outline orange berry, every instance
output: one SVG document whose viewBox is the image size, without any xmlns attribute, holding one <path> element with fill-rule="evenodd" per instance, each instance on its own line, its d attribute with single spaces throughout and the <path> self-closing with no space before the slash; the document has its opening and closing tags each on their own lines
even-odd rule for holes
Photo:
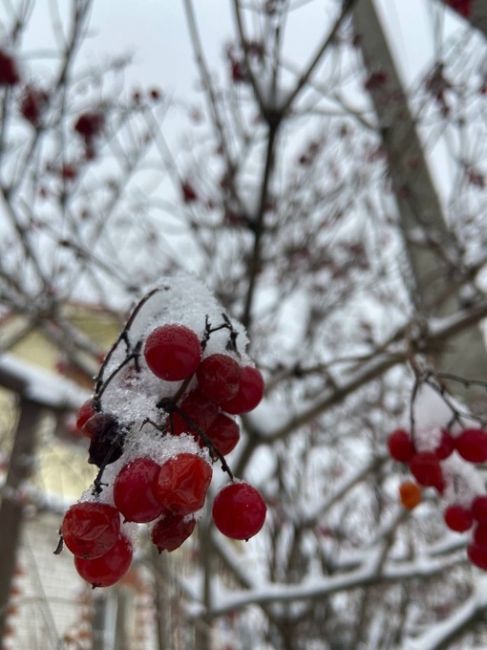
<svg viewBox="0 0 487 650">
<path fill-rule="evenodd" d="M 421 501 L 422 495 L 422 491 L 420 486 L 416 483 L 412 481 L 404 481 L 399 487 L 399 497 L 402 504 L 406 509 L 411 510 L 415 508 Z"/>
</svg>

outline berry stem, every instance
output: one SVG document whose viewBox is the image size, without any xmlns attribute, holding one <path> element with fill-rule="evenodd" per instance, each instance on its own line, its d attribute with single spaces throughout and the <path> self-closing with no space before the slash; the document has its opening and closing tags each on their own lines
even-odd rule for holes
<svg viewBox="0 0 487 650">
<path fill-rule="evenodd" d="M 174 411 L 177 411 L 191 428 L 193 430 L 195 430 L 198 435 L 209 449 L 210 453 L 218 458 L 221 464 L 222 470 L 227 473 L 232 481 L 234 481 L 234 476 L 224 457 L 214 445 L 197 423 L 182 409 L 176 405 Z M 172 422 L 170 421 L 171 430 L 172 428 Z"/>
</svg>

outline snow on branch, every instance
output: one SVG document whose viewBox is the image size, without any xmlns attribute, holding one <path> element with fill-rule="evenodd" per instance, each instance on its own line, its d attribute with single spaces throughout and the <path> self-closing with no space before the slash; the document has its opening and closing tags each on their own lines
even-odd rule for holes
<svg viewBox="0 0 487 650">
<path fill-rule="evenodd" d="M 327 578 L 323 576 L 319 579 L 296 585 L 282 584 L 264 584 L 257 589 L 241 592 L 228 593 L 221 597 L 215 599 L 214 605 L 208 615 L 212 617 L 217 617 L 251 604 L 256 605 L 264 605 L 268 603 L 283 603 L 304 600 L 314 600 L 323 598 L 337 593 L 379 584 L 385 584 L 420 578 L 430 578 L 467 561 L 463 556 L 451 556 L 440 559 L 432 559 L 428 557 L 419 557 L 413 561 L 385 567 L 380 573 L 376 571 L 376 556 L 372 552 L 370 564 L 366 559 L 362 567 L 346 575 L 339 575 Z"/>
<path fill-rule="evenodd" d="M 0 385 L 19 394 L 24 398 L 41 406 L 58 411 L 77 409 L 89 396 L 87 392 L 75 383 L 60 377 L 48 371 L 32 365 L 9 354 L 5 354 L 0 357 Z"/>
</svg>

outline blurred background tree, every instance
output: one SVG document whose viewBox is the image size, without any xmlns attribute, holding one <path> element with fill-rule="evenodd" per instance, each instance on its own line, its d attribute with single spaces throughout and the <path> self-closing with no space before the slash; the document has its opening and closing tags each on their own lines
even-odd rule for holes
<svg viewBox="0 0 487 650">
<path fill-rule="evenodd" d="M 229 1 L 231 37 L 221 34 L 223 57 L 216 68 L 194 2 L 180 2 L 194 56 L 198 86 L 191 103 L 178 99 L 166 87 L 131 88 L 126 79 L 130 59 L 119 56 L 102 66 L 84 63 L 80 54 L 89 36 L 90 0 L 74 0 L 65 8 L 49 6 L 54 37 L 42 52 L 30 50 L 28 34 L 36 15 L 33 1 L 4 2 L 0 54 L 1 381 L 8 416 L 2 421 L 4 476 L 0 522 L 0 619 L 4 639 L 17 638 L 15 647 L 212 648 L 318 649 L 484 647 L 486 605 L 478 570 L 467 564 L 464 538 L 446 532 L 439 497 L 432 491 L 412 514 L 400 507 L 396 490 L 404 470 L 387 458 L 385 439 L 392 428 L 409 425 L 412 390 L 428 376 L 460 398 L 483 424 L 485 416 L 485 388 L 442 379 L 441 373 L 485 381 L 485 348 L 478 325 L 487 314 L 485 290 L 485 40 L 487 13 L 482 0 L 427 2 L 435 56 L 411 84 L 400 71 L 403 64 L 372 0 L 311 2 L 295 0 Z M 267 379 L 266 401 L 254 414 L 242 418 L 242 441 L 229 460 L 237 476 L 247 478 L 265 494 L 270 510 L 264 532 L 247 544 L 227 542 L 202 518 L 197 543 L 159 559 L 141 544 L 139 567 L 119 589 L 108 590 L 94 600 L 94 615 L 73 633 L 39 577 L 29 612 L 41 610 L 48 634 L 25 640 L 27 598 L 19 600 L 22 613 L 9 611 L 26 520 L 39 537 L 46 512 L 58 512 L 49 522 L 55 547 L 59 513 L 93 477 L 84 467 L 85 446 L 69 425 L 69 415 L 85 399 L 100 359 L 133 301 L 168 273 L 195 272 L 250 332 L 251 353 Z M 440 420 L 448 409 L 440 396 L 429 407 Z M 47 556 L 43 560 L 53 574 L 61 559 Z M 93 601 L 83 595 L 82 614 Z M 137 619 L 151 608 L 155 618 Z M 174 127 L 184 135 L 175 146 Z"/>
</svg>

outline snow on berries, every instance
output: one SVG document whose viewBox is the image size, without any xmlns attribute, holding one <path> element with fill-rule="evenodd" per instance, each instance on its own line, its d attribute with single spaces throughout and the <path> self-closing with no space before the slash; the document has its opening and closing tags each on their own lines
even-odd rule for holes
<svg viewBox="0 0 487 650">
<path fill-rule="evenodd" d="M 198 280 L 182 276 L 165 279 L 163 284 L 150 292 L 136 305 L 122 331 L 103 361 L 95 383 L 93 397 L 82 405 L 77 415 L 76 426 L 90 440 L 88 461 L 100 468 L 92 486 L 65 514 L 60 531 L 61 539 L 75 556 L 75 566 L 80 576 L 96 587 L 110 586 L 119 580 L 130 567 L 134 551 L 135 533 L 142 524 L 150 524 L 152 542 L 160 552 L 175 550 L 191 535 L 204 508 L 216 464 L 228 475 L 230 482 L 215 498 L 212 513 L 215 526 L 229 538 L 246 540 L 258 533 L 265 521 L 266 505 L 260 493 L 252 486 L 235 480 L 225 457 L 234 449 L 240 438 L 239 425 L 234 416 L 254 410 L 264 396 L 264 380 L 246 353 L 248 341 L 243 327 L 228 317 L 216 300 Z"/>
<path fill-rule="evenodd" d="M 404 464 L 415 480 L 404 480 L 399 487 L 399 499 L 405 509 L 412 510 L 421 502 L 423 488 L 433 488 L 441 496 L 444 523 L 447 528 L 457 533 L 470 533 L 471 541 L 467 548 L 467 555 L 470 561 L 481 569 L 487 570 L 487 496 L 482 478 L 477 469 L 478 465 L 487 461 L 487 430 L 473 425 L 468 417 L 457 415 L 466 412 L 449 399 L 445 412 L 445 404 L 438 401 L 441 397 L 431 400 L 431 394 L 424 400 L 427 391 L 423 388 L 422 393 L 423 407 L 427 402 L 429 407 L 424 413 L 419 408 L 414 408 L 412 432 L 403 428 L 394 430 L 387 438 L 388 453 L 393 461 Z"/>
</svg>

